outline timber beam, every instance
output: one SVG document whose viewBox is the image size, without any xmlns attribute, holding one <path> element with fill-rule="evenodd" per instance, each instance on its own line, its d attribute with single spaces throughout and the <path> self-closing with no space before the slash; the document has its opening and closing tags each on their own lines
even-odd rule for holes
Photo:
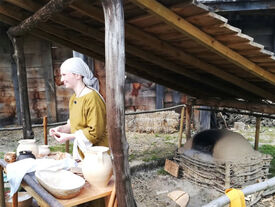
<svg viewBox="0 0 275 207">
<path fill-rule="evenodd" d="M 196 67 L 204 71 L 240 87 L 248 91 L 261 97 L 271 99 L 269 100 L 275 101 L 275 95 L 264 90 L 252 84 L 229 73 L 223 71 L 219 68 L 213 65 L 207 63 L 186 53 L 183 51 L 165 42 L 160 40 L 153 36 L 129 24 L 125 23 L 126 33 L 125 32 L 126 38 L 134 39 L 145 44 L 149 47 L 160 52 L 167 52 L 167 55 L 173 56 L 176 59 L 181 62 L 183 61 L 186 63 Z M 84 15 L 88 16 L 99 22 L 104 23 L 103 13 L 98 9 L 90 5 L 84 4 L 86 3 L 82 1 L 78 1 L 76 5 L 76 3 L 71 4 L 70 7 L 80 12 Z"/>
<path fill-rule="evenodd" d="M 21 36 L 28 32 L 34 28 L 38 26 L 39 23 L 47 21 L 48 19 L 56 13 L 58 13 L 60 12 L 75 0 L 51 0 L 44 6 L 40 9 L 33 15 L 23 21 L 18 25 L 9 29 L 8 32 L 11 36 Z"/>
<path fill-rule="evenodd" d="M 153 14 L 156 15 L 164 21 L 169 25 L 203 45 L 219 55 L 225 58 L 231 62 L 239 66 L 250 73 L 266 81 L 267 81 L 273 85 L 275 85 L 275 75 L 267 71 L 231 49 L 218 41 L 198 28 L 193 25 L 183 18 L 171 10 L 155 0 L 149 0 L 151 1 L 143 0 L 130 0 L 130 1 Z"/>
<path fill-rule="evenodd" d="M 256 102 L 256 103 L 244 101 L 235 100 L 235 101 L 230 100 L 210 99 L 192 99 L 190 101 L 192 105 L 201 106 L 223 107 L 233 108 L 247 110 L 247 111 L 258 112 L 268 114 L 275 114 L 275 104 L 271 104 L 261 103 Z"/>
<path fill-rule="evenodd" d="M 201 76 L 195 73 L 190 72 L 179 65 L 170 62 L 162 58 L 147 52 L 131 45 L 127 43 L 126 47 L 126 51 L 132 55 L 137 56 L 147 61 L 157 65 L 165 69 L 168 69 L 177 73 L 185 76 L 194 80 L 198 81 L 231 95 L 235 97 L 249 99 L 247 100 L 253 99 L 255 100 L 256 98 L 244 92 L 240 91 L 232 91 L 230 87 L 227 87 L 223 85 Z M 84 35 L 91 37 L 101 42 L 104 42 L 104 33 L 97 30 L 89 27 L 81 22 L 65 16 L 61 14 L 57 14 L 50 20 L 54 22 L 60 24 L 68 28 L 79 32 Z M 34 12 L 43 6 L 36 2 L 28 0 L 23 2 L 18 0 L 4 0 L 7 2 L 29 11 L 30 12 Z M 17 15 L 18 14 L 13 14 L 13 17 Z M 10 11 L 12 9 L 5 9 Z M 5 7 L 9 8 L 8 6 Z"/>
</svg>

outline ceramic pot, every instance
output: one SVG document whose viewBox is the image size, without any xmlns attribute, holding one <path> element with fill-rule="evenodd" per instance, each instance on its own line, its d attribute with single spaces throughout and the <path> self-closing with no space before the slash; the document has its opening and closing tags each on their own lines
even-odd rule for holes
<svg viewBox="0 0 275 207">
<path fill-rule="evenodd" d="M 91 147 L 91 149 L 85 153 L 85 157 L 83 161 L 82 168 L 82 170 L 84 177 L 92 186 L 97 188 L 106 187 L 112 175 L 112 163 L 110 155 L 108 153 L 109 148 L 108 147 L 98 146 L 94 146 L 96 147 Z"/>
<path fill-rule="evenodd" d="M 35 144 L 36 140 L 34 139 L 22 139 L 24 140 L 19 140 L 19 144 L 17 148 L 17 156 L 18 156 L 20 151 L 31 151 L 34 156 L 37 157 L 38 155 L 38 147 L 36 143 Z"/>
<path fill-rule="evenodd" d="M 31 151 L 20 151 L 18 156 L 17 157 L 16 161 L 17 159 L 17 161 L 29 158 L 31 158 L 35 159 L 35 157 L 32 153 Z"/>
<path fill-rule="evenodd" d="M 40 145 L 38 146 L 39 156 L 46 156 L 50 154 L 50 152 L 49 145 Z"/>
</svg>

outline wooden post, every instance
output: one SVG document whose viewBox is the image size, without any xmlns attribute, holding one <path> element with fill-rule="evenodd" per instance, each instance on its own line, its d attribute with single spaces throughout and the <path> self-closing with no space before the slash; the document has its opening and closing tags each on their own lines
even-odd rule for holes
<svg viewBox="0 0 275 207">
<path fill-rule="evenodd" d="M 256 117 L 256 123 L 255 138 L 254 149 L 257 150 L 258 150 L 259 140 L 260 131 L 261 117 Z"/>
<path fill-rule="evenodd" d="M 18 192 L 17 192 L 13 195 L 12 200 L 12 207 L 18 207 Z"/>
<path fill-rule="evenodd" d="M 65 144 L 65 152 L 69 153 L 69 149 L 70 145 L 69 146 L 69 141 L 66 141 Z"/>
<path fill-rule="evenodd" d="M 47 145 L 48 144 L 47 135 L 47 116 L 44 116 L 43 119 L 43 123 L 44 137 L 44 144 Z"/>
<path fill-rule="evenodd" d="M 184 115 L 185 108 L 183 107 L 182 106 L 181 115 L 180 125 L 179 138 L 178 147 L 179 149 L 182 145 L 182 137 L 183 129 Z"/>
<path fill-rule="evenodd" d="M 105 18 L 105 44 L 106 88 L 106 95 L 107 103 L 106 101 L 107 115 L 107 127 L 108 131 L 110 148 L 114 158 L 114 171 L 118 205 L 120 207 L 134 207 L 136 206 L 131 185 L 128 155 L 129 146 L 125 137 L 124 94 L 125 72 L 125 58 L 124 17 L 122 0 L 102 0 L 102 4 Z"/>
<path fill-rule="evenodd" d="M 191 125 L 192 109 L 192 105 L 187 105 L 186 108 L 186 125 L 185 129 L 186 137 L 187 140 L 191 138 Z"/>
<path fill-rule="evenodd" d="M 5 206 L 5 202 L 4 187 L 4 183 L 3 172 L 3 168 L 4 167 L 0 166 L 0 206 L 6 207 Z"/>
<path fill-rule="evenodd" d="M 47 107 L 47 120 L 50 122 L 56 122 L 57 120 L 57 115 L 56 96 L 55 83 L 54 78 L 54 74 L 52 62 L 51 47 L 51 43 L 47 42 L 49 41 L 41 41 L 41 47 L 42 55 L 41 57 L 42 69 L 41 71 L 45 81 L 45 91 Z"/>
<path fill-rule="evenodd" d="M 29 106 L 28 91 L 27 82 L 27 78 L 25 62 L 23 44 L 23 37 L 15 37 L 9 36 L 13 44 L 14 48 L 14 57 L 17 67 L 17 73 L 19 85 L 20 107 L 22 120 L 23 132 L 23 138 L 26 139 L 30 139 L 34 137 L 33 131 L 32 130 L 30 113 Z"/>
</svg>

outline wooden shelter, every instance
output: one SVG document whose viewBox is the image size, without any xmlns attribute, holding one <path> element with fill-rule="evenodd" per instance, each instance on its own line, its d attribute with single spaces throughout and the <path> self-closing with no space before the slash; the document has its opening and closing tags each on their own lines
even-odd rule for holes
<svg viewBox="0 0 275 207">
<path fill-rule="evenodd" d="M 11 26 L 8 33 L 14 45 L 20 89 L 21 110 L 23 119 L 24 137 L 31 137 L 31 129 L 28 105 L 27 89 L 24 56 L 22 47 L 23 35 L 29 33 L 43 39 L 55 42 L 100 60 L 105 61 L 106 65 L 106 87 L 108 123 L 108 128 L 111 150 L 114 156 L 117 196 L 119 206 L 135 206 L 131 188 L 128 163 L 128 148 L 124 130 L 124 68 L 128 72 L 177 90 L 194 97 L 189 104 L 231 107 L 272 114 L 275 112 L 275 93 L 275 59 L 272 52 L 266 51 L 263 46 L 254 42 L 253 38 L 241 33 L 240 29 L 230 26 L 225 18 L 209 11 L 206 6 L 191 0 L 127 0 L 93 0 L 69 0 L 36 0 L 2 0 L 0 4 L 0 21 Z"/>
</svg>

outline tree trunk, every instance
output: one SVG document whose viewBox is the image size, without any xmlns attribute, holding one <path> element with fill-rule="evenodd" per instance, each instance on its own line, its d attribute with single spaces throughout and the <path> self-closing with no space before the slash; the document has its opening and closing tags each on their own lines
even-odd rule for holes
<svg viewBox="0 0 275 207">
<path fill-rule="evenodd" d="M 29 106 L 28 92 L 26 71 L 24 54 L 23 43 L 23 37 L 13 37 L 9 36 L 13 44 L 14 48 L 14 57 L 17 67 L 17 73 L 19 85 L 19 89 L 20 105 L 21 114 L 23 130 L 23 138 L 26 139 L 30 139 L 34 137 L 33 131 L 32 130 L 30 113 Z"/>
<path fill-rule="evenodd" d="M 102 2 L 105 18 L 105 36 L 106 78 L 106 95 L 107 100 L 106 104 L 107 110 L 107 124 L 109 140 L 111 151 L 114 157 L 114 168 L 118 206 L 123 207 L 132 207 L 136 206 L 131 186 L 129 165 L 128 158 L 128 152 L 129 146 L 126 139 L 125 134 L 124 100 L 125 67 L 125 56 L 124 33 L 124 14 L 121 0 L 102 0 Z"/>
</svg>

